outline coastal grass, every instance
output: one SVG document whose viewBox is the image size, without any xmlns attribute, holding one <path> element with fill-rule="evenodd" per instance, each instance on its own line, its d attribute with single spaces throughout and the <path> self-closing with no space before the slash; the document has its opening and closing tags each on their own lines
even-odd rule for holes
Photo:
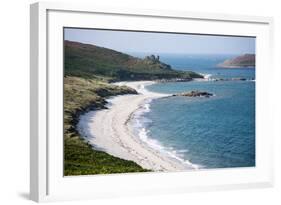
<svg viewBox="0 0 281 205">
<path fill-rule="evenodd" d="M 77 135 L 70 138 L 66 138 L 64 141 L 64 176 L 75 175 L 84 175 L 101 174 L 124 173 L 137 172 L 141 172 L 150 171 L 144 169 L 140 166 L 135 163 L 136 162 L 126 160 L 112 156 L 104 152 L 93 149 L 91 145 L 81 139 L 81 137 Z"/>
<path fill-rule="evenodd" d="M 161 62 L 158 55 L 158 58 L 153 55 L 147 57 L 143 59 L 134 57 L 130 55 L 123 53 L 114 50 L 93 45 L 69 41 L 64 40 L 65 75 L 71 76 L 75 76 L 92 79 L 95 75 L 106 76 L 112 81 L 121 81 L 144 80 L 174 79 L 179 78 L 183 79 L 202 78 L 204 77 L 197 73 L 190 71 L 180 71 L 172 69 L 171 66 Z"/>
<path fill-rule="evenodd" d="M 66 76 L 64 79 L 64 176 L 77 175 L 106 174 L 115 173 L 141 172 L 150 171 L 143 168 L 134 162 L 118 158 L 101 151 L 96 150 L 86 141 L 79 134 L 76 129 L 79 118 L 80 115 L 91 110 L 107 109 L 105 106 L 106 102 L 105 97 L 127 94 L 138 94 L 134 89 L 124 86 L 115 86 L 108 83 L 108 79 L 102 77 L 96 76 L 91 79 L 86 79 L 78 77 L 72 77 Z"/>
</svg>

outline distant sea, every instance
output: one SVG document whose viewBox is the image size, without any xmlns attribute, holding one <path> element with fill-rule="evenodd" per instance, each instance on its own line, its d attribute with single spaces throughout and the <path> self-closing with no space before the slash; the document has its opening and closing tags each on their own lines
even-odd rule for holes
<svg viewBox="0 0 281 205">
<path fill-rule="evenodd" d="M 203 169 L 213 168 L 250 167 L 255 166 L 255 68 L 235 68 L 231 69 L 219 68 L 216 65 L 236 55 L 193 55 L 171 54 L 160 54 L 160 60 L 171 65 L 174 69 L 181 70 L 191 70 L 205 75 L 210 80 L 204 81 L 162 83 L 154 84 L 145 88 L 154 92 L 171 94 L 195 90 L 206 91 L 214 94 L 214 96 L 209 98 L 172 97 L 168 98 L 161 98 L 145 102 L 140 109 L 136 111 L 132 119 L 134 131 L 139 138 L 161 152 L 196 168 L 205 168 Z M 245 78 L 245 81 L 230 80 L 226 81 L 213 81 L 213 79 L 234 79 L 236 78 Z M 136 56 L 142 57 L 146 54 L 132 54 Z"/>
</svg>

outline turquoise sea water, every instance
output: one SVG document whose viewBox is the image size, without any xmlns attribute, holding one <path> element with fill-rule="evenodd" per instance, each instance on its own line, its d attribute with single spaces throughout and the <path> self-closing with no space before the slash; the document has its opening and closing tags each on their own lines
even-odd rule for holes
<svg viewBox="0 0 281 205">
<path fill-rule="evenodd" d="M 160 83 L 148 86 L 147 89 L 155 92 L 172 94 L 177 93 L 195 90 L 206 91 L 214 94 L 215 96 L 208 98 L 172 97 L 156 99 L 145 103 L 135 114 L 133 120 L 135 130 L 141 139 L 149 143 L 152 147 L 193 166 L 201 168 L 217 168 L 240 167 L 248 167 L 255 166 L 255 80 L 255 68 L 229 69 L 216 68 L 216 64 L 230 57 L 225 55 L 191 55 L 187 56 L 181 55 L 163 55 L 161 60 L 180 70 L 192 70 L 201 73 L 210 75 L 210 78 L 220 78 L 224 79 L 241 78 L 245 78 L 249 80 L 243 81 L 232 80 L 226 81 L 203 81 Z"/>
</svg>

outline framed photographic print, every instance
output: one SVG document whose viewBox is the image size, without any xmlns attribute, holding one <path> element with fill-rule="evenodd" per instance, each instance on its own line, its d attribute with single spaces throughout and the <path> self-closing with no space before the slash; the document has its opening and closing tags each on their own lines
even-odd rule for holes
<svg viewBox="0 0 281 205">
<path fill-rule="evenodd" d="M 270 105 L 268 94 L 270 87 L 270 74 L 273 70 L 272 64 L 272 19 L 267 17 L 259 17 L 207 14 L 178 11 L 162 11 L 114 8 L 98 8 L 93 5 L 82 5 L 47 3 L 31 4 L 31 195 L 31 199 L 37 201 L 64 200 L 135 195 L 139 194 L 166 193 L 272 186 L 273 181 L 271 113 L 266 110 Z"/>
</svg>

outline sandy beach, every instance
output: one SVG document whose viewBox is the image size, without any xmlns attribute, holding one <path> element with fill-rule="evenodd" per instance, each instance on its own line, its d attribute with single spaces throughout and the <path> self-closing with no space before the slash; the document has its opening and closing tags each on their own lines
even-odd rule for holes
<svg viewBox="0 0 281 205">
<path fill-rule="evenodd" d="M 132 115 L 142 104 L 145 100 L 162 97 L 167 95 L 150 92 L 145 89 L 145 86 L 152 84 L 152 81 L 138 81 L 136 82 L 125 82 L 115 83 L 118 85 L 125 85 L 133 88 L 137 90 L 139 94 L 137 95 L 126 95 L 118 96 L 108 99 L 108 109 L 97 111 L 91 111 L 81 116 L 77 128 L 80 134 L 88 140 L 91 145 L 96 149 L 104 151 L 113 156 L 128 160 L 132 160 L 144 168 L 156 171 L 177 171 L 189 169 L 193 169 L 192 167 L 159 151 L 154 149 L 144 142 L 139 139 L 138 136 L 134 136 L 129 121 Z"/>
</svg>

